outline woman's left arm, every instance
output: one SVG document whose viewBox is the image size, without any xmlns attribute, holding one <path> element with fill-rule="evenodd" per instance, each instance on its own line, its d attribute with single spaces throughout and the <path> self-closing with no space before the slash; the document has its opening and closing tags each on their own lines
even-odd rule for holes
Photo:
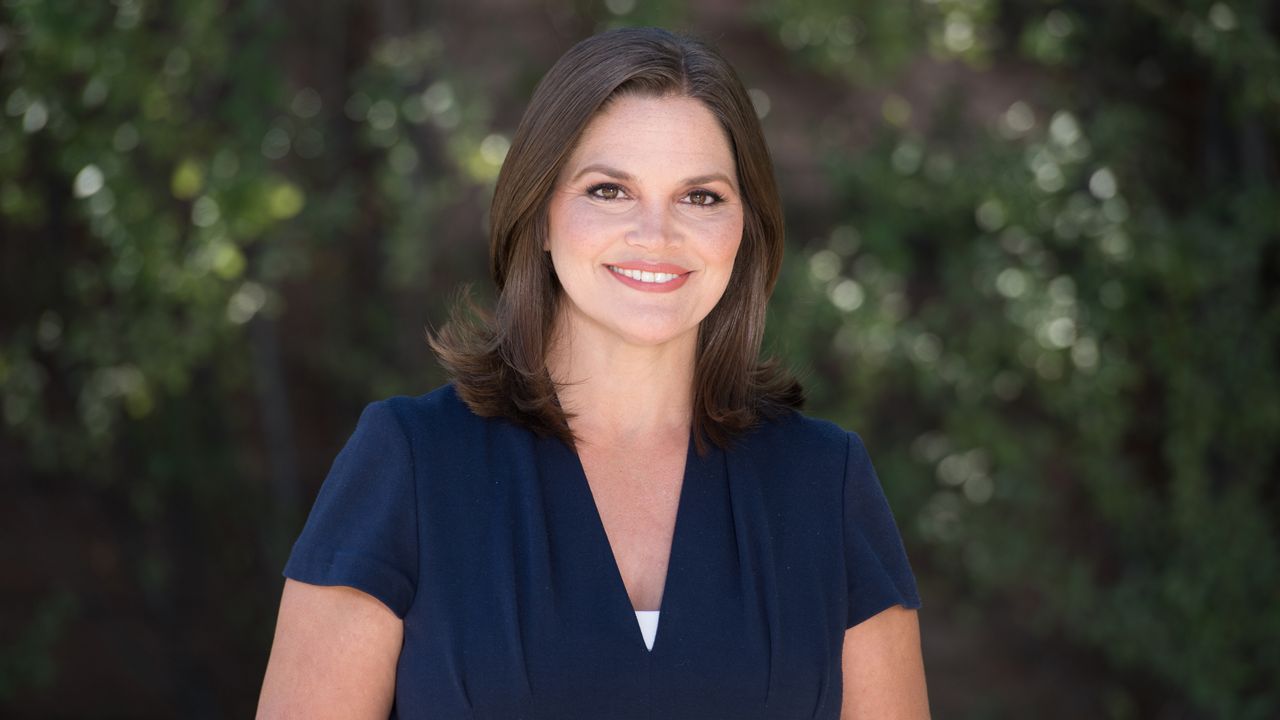
<svg viewBox="0 0 1280 720">
<path fill-rule="evenodd" d="M 893 606 L 845 630 L 842 655 L 843 685 L 841 720 L 926 720 L 930 717 L 921 647 L 918 611 L 898 605 Z"/>
</svg>

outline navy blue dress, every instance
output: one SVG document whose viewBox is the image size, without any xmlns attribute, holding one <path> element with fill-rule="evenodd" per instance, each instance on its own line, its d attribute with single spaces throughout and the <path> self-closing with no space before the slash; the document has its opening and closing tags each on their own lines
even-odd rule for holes
<svg viewBox="0 0 1280 720">
<path fill-rule="evenodd" d="M 690 442 L 654 647 L 646 646 L 577 454 L 558 438 L 541 437 L 505 418 L 480 418 L 465 405 L 451 382 L 419 397 L 397 396 L 369 404 L 334 462 L 284 569 L 284 576 L 309 584 L 354 586 L 381 600 L 405 622 L 392 718 L 581 719 L 839 718 L 842 691 L 841 655 L 844 630 L 895 604 L 917 609 L 921 603 L 901 538 L 860 436 L 827 421 L 792 412 L 741 435 L 733 447 L 700 456 Z"/>
</svg>

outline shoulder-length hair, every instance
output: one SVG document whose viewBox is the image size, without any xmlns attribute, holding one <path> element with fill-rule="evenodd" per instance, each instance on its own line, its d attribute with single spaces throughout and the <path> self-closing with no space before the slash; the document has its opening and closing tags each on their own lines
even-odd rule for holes
<svg viewBox="0 0 1280 720">
<path fill-rule="evenodd" d="M 699 326 L 694 374 L 693 427 L 697 452 L 706 454 L 704 435 L 726 448 L 734 435 L 769 417 L 800 409 L 805 401 L 802 386 L 777 359 L 760 359 L 768 299 L 776 284 L 783 256 L 783 215 L 768 148 L 752 102 L 731 66 L 714 49 L 695 38 L 651 26 L 611 30 L 578 42 L 554 64 L 537 86 L 513 138 L 498 177 L 490 211 L 490 272 L 499 294 L 493 314 L 475 307 L 465 285 L 448 322 L 435 337 L 427 330 L 426 341 L 451 377 L 460 396 L 478 416 L 504 416 L 544 436 L 551 434 L 576 447 L 568 421 L 574 415 L 561 407 L 545 360 L 562 289 L 543 244 L 548 232 L 548 206 L 556 181 L 588 123 L 616 97 L 631 94 L 651 96 L 683 95 L 699 100 L 716 116 L 731 140 L 745 212 L 743 236 L 724 295 Z"/>
</svg>

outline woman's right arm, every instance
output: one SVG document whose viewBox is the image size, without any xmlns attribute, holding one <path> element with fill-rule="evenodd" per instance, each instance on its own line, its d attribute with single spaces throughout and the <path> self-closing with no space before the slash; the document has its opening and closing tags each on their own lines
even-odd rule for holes
<svg viewBox="0 0 1280 720">
<path fill-rule="evenodd" d="M 360 590 L 344 586 L 319 586 L 286 579 L 272 648 L 256 713 L 258 719 L 297 718 L 388 718 L 393 705 L 396 671 L 403 638 L 403 622 L 383 602 Z"/>
</svg>

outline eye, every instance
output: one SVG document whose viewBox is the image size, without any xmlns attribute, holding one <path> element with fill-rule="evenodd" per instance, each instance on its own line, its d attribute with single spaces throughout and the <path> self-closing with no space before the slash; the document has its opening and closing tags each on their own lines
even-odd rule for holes
<svg viewBox="0 0 1280 720">
<path fill-rule="evenodd" d="M 609 183 L 602 183 L 590 187 L 586 191 L 588 195 L 596 199 L 608 201 L 616 200 L 622 191 L 621 187 L 615 184 Z M 598 191 L 603 194 L 597 194 Z"/>
<path fill-rule="evenodd" d="M 703 207 L 710 207 L 718 204 L 724 201 L 722 196 L 712 191 L 701 189 L 690 191 L 689 196 L 693 201 L 692 204 Z"/>
</svg>

